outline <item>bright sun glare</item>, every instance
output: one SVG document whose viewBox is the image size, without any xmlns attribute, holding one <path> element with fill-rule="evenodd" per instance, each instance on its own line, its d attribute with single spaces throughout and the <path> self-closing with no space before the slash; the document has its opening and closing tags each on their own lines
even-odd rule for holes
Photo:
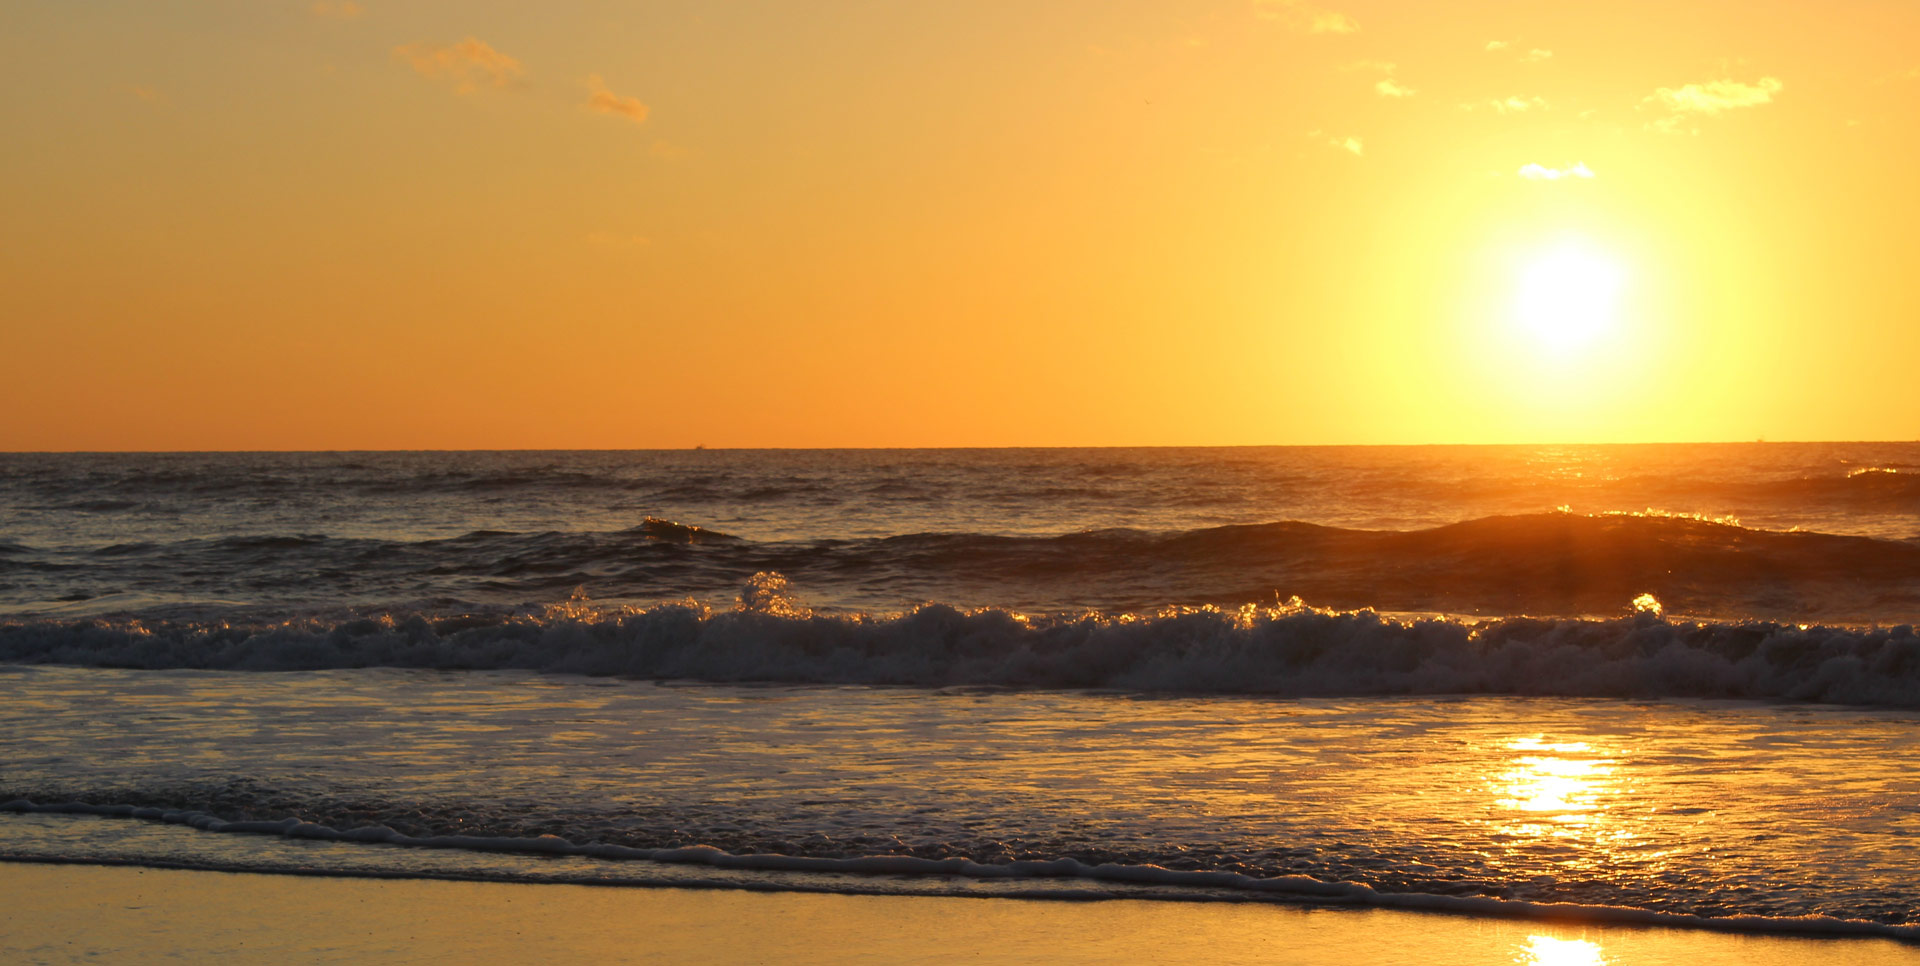
<svg viewBox="0 0 1920 966">
<path fill-rule="evenodd" d="M 1528 943 L 1514 960 L 1522 966 L 1605 966 L 1607 959 L 1599 946 L 1593 942 L 1582 939 L 1561 939 L 1537 934 L 1529 937 Z"/>
<path fill-rule="evenodd" d="M 1521 264 L 1515 295 L 1514 309 L 1516 325 L 1548 350 L 1561 353 L 1581 348 L 1618 328 L 1618 298 L 1625 279 L 1618 265 L 1602 254 L 1578 244 L 1564 244 L 1556 248 L 1536 254 Z"/>
</svg>

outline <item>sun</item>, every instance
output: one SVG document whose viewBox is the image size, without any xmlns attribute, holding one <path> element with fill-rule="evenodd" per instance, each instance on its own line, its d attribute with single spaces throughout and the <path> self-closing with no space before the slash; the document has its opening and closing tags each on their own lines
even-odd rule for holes
<svg viewBox="0 0 1920 966">
<path fill-rule="evenodd" d="M 1625 280 L 1618 263 L 1590 247 L 1576 242 L 1569 242 L 1532 254 L 1520 263 L 1514 293 L 1513 316 L 1516 327 L 1549 352 L 1564 353 L 1580 349 L 1619 329 L 1619 299 Z"/>
</svg>

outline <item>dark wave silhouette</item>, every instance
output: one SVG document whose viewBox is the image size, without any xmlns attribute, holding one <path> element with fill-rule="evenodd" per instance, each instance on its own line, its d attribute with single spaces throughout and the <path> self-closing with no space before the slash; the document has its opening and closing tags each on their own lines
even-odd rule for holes
<svg viewBox="0 0 1920 966">
<path fill-rule="evenodd" d="M 1920 707 L 1920 639 L 1912 627 L 1848 628 L 1757 622 L 1669 621 L 1649 611 L 1613 619 L 1508 618 L 1474 623 L 1439 618 L 1396 620 L 1370 612 L 1332 612 L 1300 607 L 1183 610 L 1136 618 L 1081 617 L 1029 618 L 1002 610 L 965 611 L 936 603 L 894 617 L 816 616 L 792 599 L 779 575 L 759 574 L 743 589 L 737 609 L 715 612 L 690 603 L 605 612 L 576 601 L 537 615 L 398 615 L 275 623 L 32 621 L 0 625 L 0 662 L 143 668 L 197 668 L 271 671 L 378 666 L 447 669 L 510 669 L 699 680 L 1037 688 L 1099 688 L 1291 695 L 1494 693 L 1577 696 L 1743 698 Z"/>
<path fill-rule="evenodd" d="M 1672 612 L 1704 617 L 1893 624 L 1920 620 L 1920 543 L 1834 534 L 1765 531 L 1684 517 L 1550 513 L 1486 518 L 1422 530 L 1369 532 L 1290 521 L 1167 532 L 1111 529 L 1044 537 L 967 533 L 927 533 L 852 540 L 754 542 L 707 527 L 650 518 L 627 530 L 585 533 L 477 531 L 454 538 L 408 541 L 289 534 L 118 544 L 75 553 L 11 545 L 0 556 L 0 579 L 18 596 L 45 602 L 104 598 L 103 614 L 118 600 L 234 600 L 293 613 L 354 606 L 504 607 L 549 602 L 580 588 L 594 598 L 640 603 L 685 597 L 728 599 L 745 576 L 767 570 L 786 574 L 816 608 L 889 612 L 926 601 L 1050 612 L 1151 610 L 1170 605 L 1270 603 L 1296 596 L 1321 606 L 1482 615 L 1616 615 L 1637 595 L 1651 592 Z"/>
</svg>

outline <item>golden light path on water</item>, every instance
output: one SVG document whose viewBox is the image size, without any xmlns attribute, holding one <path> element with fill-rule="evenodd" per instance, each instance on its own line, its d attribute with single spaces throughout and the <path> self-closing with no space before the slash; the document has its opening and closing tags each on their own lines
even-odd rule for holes
<svg viewBox="0 0 1920 966">
<path fill-rule="evenodd" d="M 1556 853 L 1560 875 L 1605 876 L 1618 860 L 1627 860 L 1656 870 L 1664 866 L 1665 850 L 1649 849 L 1642 833 L 1645 816 L 1622 815 L 1621 805 L 1640 798 L 1632 780 L 1624 776 L 1623 750 L 1606 750 L 1590 741 L 1551 739 L 1538 734 L 1510 739 L 1499 749 L 1508 756 L 1502 766 L 1485 780 L 1493 802 L 1492 837 L 1515 846 Z M 1641 805 L 1644 811 L 1658 813 L 1658 805 Z"/>
<path fill-rule="evenodd" d="M 1556 840 L 1578 846 L 1585 855 L 1566 864 L 1576 868 L 1593 869 L 1605 861 L 1609 848 L 1630 844 L 1637 835 L 1628 825 L 1611 821 L 1610 810 L 1625 790 L 1618 778 L 1619 760 L 1602 755 L 1590 741 L 1552 742 L 1538 735 L 1509 740 L 1504 747 L 1514 755 L 1503 769 L 1488 780 L 1505 820 L 1494 823 L 1499 834 L 1516 840 Z"/>
<path fill-rule="evenodd" d="M 1633 839 L 1634 833 L 1626 828 L 1607 828 L 1608 797 L 1617 793 L 1617 761 L 1597 754 L 1594 744 L 1584 741 L 1552 741 L 1538 735 L 1512 739 L 1504 747 L 1516 756 L 1489 783 L 1498 807 L 1510 813 L 1499 828 L 1503 834 L 1519 838 L 1546 838 L 1578 843 L 1589 855 L 1568 864 L 1592 866 L 1604 861 L 1605 845 Z M 1534 934 L 1515 953 L 1514 962 L 1523 966 L 1603 966 L 1608 960 L 1602 948 L 1594 941 Z"/>
<path fill-rule="evenodd" d="M 1503 746 L 1515 755 L 1507 768 L 1493 775 L 1489 783 L 1498 807 L 1512 813 L 1500 827 L 1503 834 L 1523 838 L 1549 838 L 1582 842 L 1588 849 L 1606 842 L 1632 838 L 1633 833 L 1624 829 L 1605 829 L 1608 794 L 1615 792 L 1616 760 L 1598 756 L 1594 744 L 1584 741 L 1551 741 L 1540 735 L 1512 739 Z M 1609 961 L 1600 945 L 1592 941 L 1533 934 L 1515 952 L 1513 961 L 1521 966 L 1603 966 Z"/>
<path fill-rule="evenodd" d="M 1900 845 L 1920 830 L 1920 728 L 1913 712 L 1724 702 L 1640 702 L 1482 697 L 1271 699 L 1068 692 L 689 686 L 511 673 L 441 676 L 388 671 L 339 671 L 275 678 L 209 672 L 160 677 L 97 669 L 40 668 L 18 674 L 9 771 L 0 791 L 51 802 L 140 788 L 167 799 L 351 828 L 362 823 L 512 837 L 547 833 L 640 847 L 696 841 L 737 853 L 961 855 L 985 864 L 1067 854 L 1102 863 L 1358 882 L 1389 893 L 1644 909 L 1700 916 L 1824 916 L 1902 924 L 1919 920 L 1912 893 L 1920 858 Z M 465 862 L 547 875 L 554 863 L 494 854 L 359 849 L 337 861 L 389 866 Z M 1537 962 L 1562 962 L 1601 936 L 1547 924 L 1502 942 Z M 898 883 L 902 889 L 990 892 L 1006 883 L 937 877 Z M 201 836 L 179 846 L 211 853 L 268 848 L 253 837 Z M 649 874 L 635 863 L 581 863 L 587 875 Z M 315 759 L 307 750 L 316 743 L 364 751 Z"/>
<path fill-rule="evenodd" d="M 1609 961 L 1599 944 L 1583 939 L 1563 939 L 1537 934 L 1529 937 L 1527 943 L 1517 952 L 1514 961 L 1521 966 L 1603 966 Z"/>
</svg>

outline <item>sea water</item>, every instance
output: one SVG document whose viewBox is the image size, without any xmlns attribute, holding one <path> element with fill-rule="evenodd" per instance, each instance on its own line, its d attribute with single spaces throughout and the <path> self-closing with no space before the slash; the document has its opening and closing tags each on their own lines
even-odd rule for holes
<svg viewBox="0 0 1920 966">
<path fill-rule="evenodd" d="M 1920 444 L 1745 444 L 1631 447 L 92 455 L 0 455 L 1 852 L 5 857 L 237 869 L 899 893 L 1214 898 L 1364 904 L 1841 932 L 1920 933 L 1920 779 Z"/>
</svg>

